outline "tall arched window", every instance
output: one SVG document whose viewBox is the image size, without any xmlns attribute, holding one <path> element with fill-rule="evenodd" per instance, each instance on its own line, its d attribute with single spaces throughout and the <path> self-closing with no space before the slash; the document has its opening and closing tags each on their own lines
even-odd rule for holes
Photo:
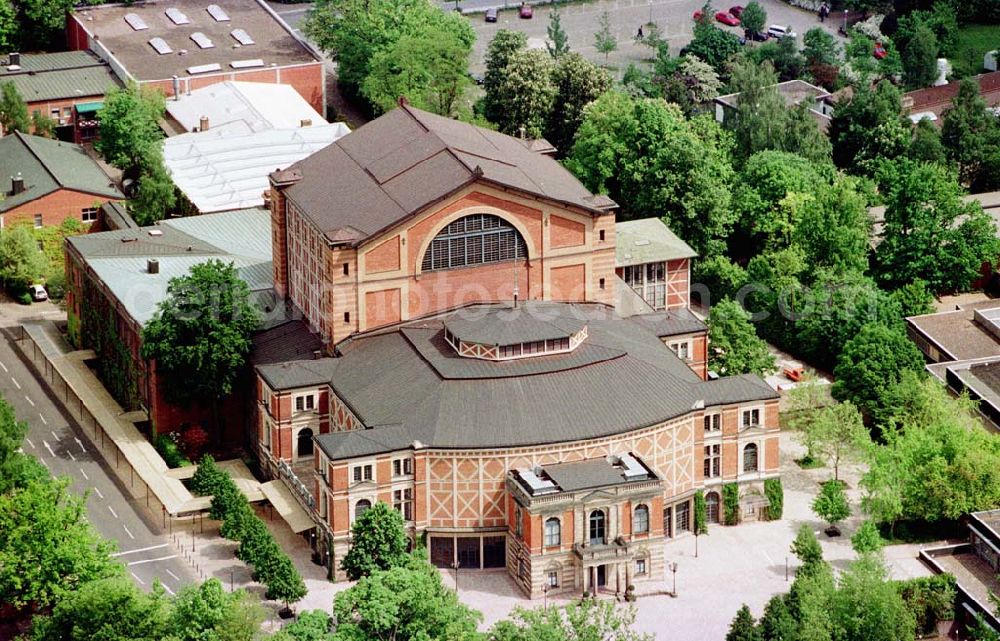
<svg viewBox="0 0 1000 641">
<path fill-rule="evenodd" d="M 473 214 L 459 219 L 446 226 L 431 242 L 423 256 L 421 270 L 428 271 L 473 265 L 492 263 L 528 257 L 526 243 L 518 231 L 506 221 L 496 216 L 488 214 Z"/>
<path fill-rule="evenodd" d="M 743 472 L 749 472 L 758 471 L 758 446 L 754 443 L 748 443 L 743 450 Z"/>
<path fill-rule="evenodd" d="M 297 439 L 297 457 L 302 458 L 300 457 L 312 456 L 313 452 L 313 431 L 309 428 L 304 428 L 298 432 Z"/>
<path fill-rule="evenodd" d="M 591 544 L 602 544 L 606 543 L 605 524 L 605 513 L 601 510 L 594 510 L 590 513 L 589 520 L 589 539 Z"/>
<path fill-rule="evenodd" d="M 366 499 L 362 499 L 357 502 L 355 506 L 355 520 L 359 520 L 367 510 L 371 508 L 371 502 Z"/>
<path fill-rule="evenodd" d="M 634 514 L 633 527 L 634 533 L 649 533 L 649 511 L 647 505 L 639 505 L 635 510 Z"/>
<path fill-rule="evenodd" d="M 545 525 L 544 537 L 545 545 L 548 547 L 559 546 L 561 542 L 561 524 L 558 518 L 553 517 L 546 520 Z"/>
<path fill-rule="evenodd" d="M 720 523 L 720 509 L 719 511 L 720 498 L 718 492 L 712 491 L 705 495 L 707 521 L 710 523 Z"/>
</svg>

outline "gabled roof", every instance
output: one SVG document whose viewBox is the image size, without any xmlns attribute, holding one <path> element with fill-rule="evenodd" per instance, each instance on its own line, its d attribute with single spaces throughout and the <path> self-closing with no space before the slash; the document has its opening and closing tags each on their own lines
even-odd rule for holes
<svg viewBox="0 0 1000 641">
<path fill-rule="evenodd" d="M 619 222 L 615 225 L 616 241 L 616 267 L 696 257 L 698 253 L 677 236 L 659 218 L 647 218 L 638 220 Z"/>
<path fill-rule="evenodd" d="M 798 79 L 777 83 L 774 87 L 778 93 L 785 101 L 788 106 L 796 105 L 805 100 L 813 102 L 828 98 L 831 94 L 822 88 Z M 740 92 L 715 97 L 715 102 L 734 108 L 738 106 Z"/>
<path fill-rule="evenodd" d="M 202 117 L 208 118 L 210 129 L 232 122 L 243 122 L 253 132 L 271 129 L 298 129 L 304 120 L 315 126 L 326 125 L 326 120 L 290 85 L 267 83 L 225 81 L 197 89 L 166 102 L 166 110 L 172 118 L 178 121 L 188 133 L 200 127 Z"/>
<path fill-rule="evenodd" d="M 358 243 L 470 184 L 479 181 L 517 190 L 567 206 L 579 208 L 597 215 L 617 207 L 609 198 L 591 193 L 569 172 L 551 157 L 531 150 L 532 143 L 469 124 L 435 115 L 405 104 L 365 125 L 321 151 L 290 167 L 290 171 L 274 177 L 276 182 L 294 174 L 301 178 L 286 188 L 286 194 L 331 242 Z"/>
<path fill-rule="evenodd" d="M 946 84 L 913 91 L 903 94 L 903 107 L 910 113 L 914 114 L 928 112 L 933 113 L 939 117 L 952 106 L 952 101 L 958 94 L 961 81 L 957 80 Z M 1000 71 L 996 71 L 979 75 L 974 78 L 979 84 L 979 92 L 989 107 L 997 107 L 1000 103 Z"/>
<path fill-rule="evenodd" d="M 54 100 L 77 99 L 103 95 L 120 85 L 109 66 L 87 51 L 68 51 L 55 53 L 35 54 L 20 54 L 19 69 L 12 69 L 8 63 L 0 68 L 0 83 L 9 81 L 13 83 L 24 100 L 29 103 Z"/>
<path fill-rule="evenodd" d="M 15 132 L 0 139 L 0 180 L 7 181 L 3 184 L 5 195 L 0 204 L 0 212 L 7 211 L 61 189 L 67 189 L 109 198 L 124 198 L 98 164 L 78 145 Z M 17 195 L 11 192 L 10 178 L 20 174 L 24 181 L 25 190 Z"/>
</svg>

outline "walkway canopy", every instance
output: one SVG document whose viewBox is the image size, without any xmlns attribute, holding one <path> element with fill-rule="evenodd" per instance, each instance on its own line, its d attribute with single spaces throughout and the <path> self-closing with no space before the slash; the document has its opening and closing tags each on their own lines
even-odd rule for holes
<svg viewBox="0 0 1000 641">
<path fill-rule="evenodd" d="M 266 498 L 274 507 L 295 533 L 300 533 L 316 526 L 308 514 L 297 501 L 285 484 L 279 480 L 275 480 L 261 484 L 260 488 Z"/>
</svg>

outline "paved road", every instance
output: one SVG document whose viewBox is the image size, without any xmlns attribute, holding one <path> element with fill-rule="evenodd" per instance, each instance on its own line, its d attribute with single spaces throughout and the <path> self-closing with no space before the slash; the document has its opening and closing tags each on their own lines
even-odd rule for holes
<svg viewBox="0 0 1000 641">
<path fill-rule="evenodd" d="M 0 303 L 0 393 L 14 408 L 18 418 L 29 424 L 29 431 L 23 446 L 25 452 L 38 458 L 53 475 L 72 479 L 72 490 L 81 495 L 88 493 L 87 504 L 89 520 L 102 535 L 117 542 L 118 556 L 138 585 L 148 590 L 157 578 L 170 594 L 196 580 L 187 563 L 181 558 L 158 523 L 148 522 L 142 505 L 136 504 L 118 484 L 113 475 L 72 418 L 63 413 L 58 401 L 49 395 L 48 388 L 35 378 L 33 371 L 20 357 L 7 332 L 13 331 L 19 309 L 9 303 Z"/>
</svg>

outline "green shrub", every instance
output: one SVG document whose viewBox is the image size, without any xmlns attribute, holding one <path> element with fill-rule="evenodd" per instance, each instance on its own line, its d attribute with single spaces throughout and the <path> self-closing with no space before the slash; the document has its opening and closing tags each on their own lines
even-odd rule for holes
<svg viewBox="0 0 1000 641">
<path fill-rule="evenodd" d="M 31 305 L 33 301 L 31 294 L 25 291 L 16 295 L 16 299 L 19 304 L 26 305 Z"/>
<path fill-rule="evenodd" d="M 723 486 L 723 516 L 725 525 L 730 526 L 739 524 L 741 515 L 739 500 L 739 486 L 735 483 L 728 483 Z"/>
<path fill-rule="evenodd" d="M 160 434 L 155 441 L 155 446 L 167 465 L 171 468 L 185 467 L 192 464 L 183 454 L 170 434 Z"/>
<path fill-rule="evenodd" d="M 782 482 L 780 478 L 765 479 L 764 486 L 764 493 L 769 502 L 768 512 L 770 520 L 781 520 L 783 513 L 783 489 Z"/>
<path fill-rule="evenodd" d="M 948 573 L 926 577 L 921 577 L 897 582 L 896 586 L 908 608 L 912 612 L 917 623 L 918 631 L 924 635 L 935 631 L 938 622 L 953 620 L 955 616 L 954 606 L 956 593 L 956 578 Z"/>
</svg>

